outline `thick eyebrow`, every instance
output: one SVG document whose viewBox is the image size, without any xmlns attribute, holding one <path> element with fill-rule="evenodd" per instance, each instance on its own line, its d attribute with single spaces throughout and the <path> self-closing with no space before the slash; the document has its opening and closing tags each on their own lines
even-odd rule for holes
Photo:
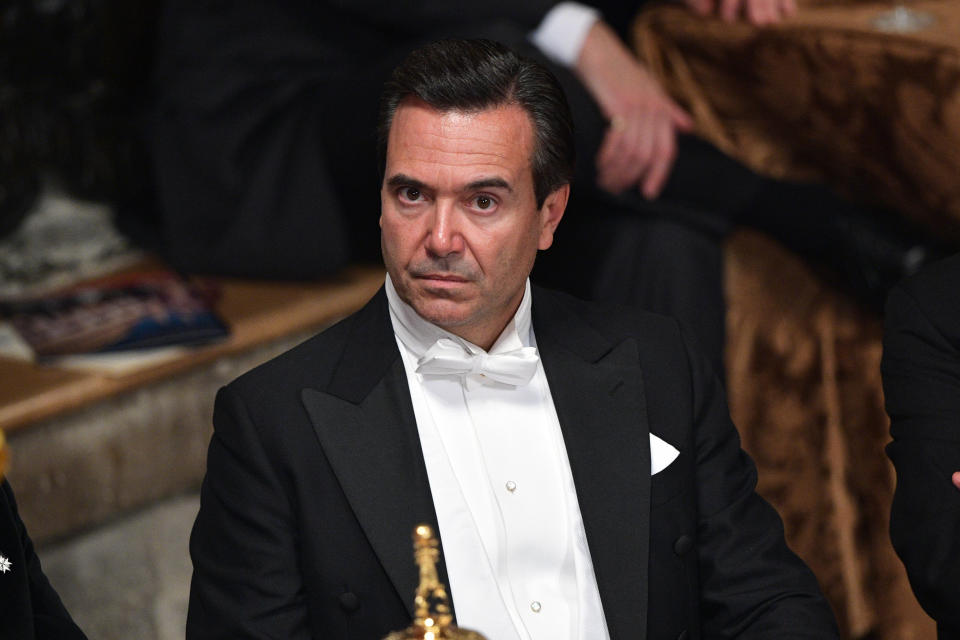
<svg viewBox="0 0 960 640">
<path fill-rule="evenodd" d="M 414 178 L 401 173 L 402 174 L 395 174 L 386 180 L 386 186 L 399 187 L 401 186 L 410 187 L 422 190 L 427 188 L 428 186 L 423 182 Z"/>
<path fill-rule="evenodd" d="M 488 188 L 502 188 L 509 192 L 514 192 L 511 186 L 505 179 L 498 177 L 491 177 L 477 180 L 467 184 L 465 190 L 473 191 Z M 392 187 L 410 187 L 422 190 L 426 190 L 430 188 L 426 183 L 405 174 L 400 173 L 389 177 L 386 181 L 386 185 Z"/>
<path fill-rule="evenodd" d="M 512 188 L 506 180 L 498 177 L 490 177 L 472 182 L 466 185 L 466 189 L 471 191 L 488 188 L 502 188 L 512 193 Z"/>
</svg>

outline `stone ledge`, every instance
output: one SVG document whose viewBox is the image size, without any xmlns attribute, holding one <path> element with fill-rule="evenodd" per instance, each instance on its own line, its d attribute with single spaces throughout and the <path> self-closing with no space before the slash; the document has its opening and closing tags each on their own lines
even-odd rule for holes
<svg viewBox="0 0 960 640">
<path fill-rule="evenodd" d="M 314 332 L 305 332 L 255 348 L 241 355 L 226 357 L 189 372 L 112 397 L 67 415 L 51 418 L 12 433 L 8 439 L 15 458 L 9 476 L 16 493 L 21 515 L 34 540 L 39 543 L 54 540 L 109 520 L 119 514 L 191 488 L 198 487 L 204 474 L 206 450 L 212 429 L 211 420 L 214 397 L 219 388 L 242 373 L 306 339 Z"/>
</svg>

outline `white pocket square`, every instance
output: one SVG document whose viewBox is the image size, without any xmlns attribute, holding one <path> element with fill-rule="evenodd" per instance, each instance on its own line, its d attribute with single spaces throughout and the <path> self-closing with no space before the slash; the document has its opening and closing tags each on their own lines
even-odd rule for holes
<svg viewBox="0 0 960 640">
<path fill-rule="evenodd" d="M 679 451 L 673 446 L 651 433 L 649 436 L 650 441 L 651 463 L 651 475 L 655 475 L 670 465 L 679 455 Z"/>
</svg>

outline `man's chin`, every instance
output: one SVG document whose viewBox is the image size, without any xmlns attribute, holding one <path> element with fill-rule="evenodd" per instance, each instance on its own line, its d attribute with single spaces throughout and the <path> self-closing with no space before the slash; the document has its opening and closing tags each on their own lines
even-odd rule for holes
<svg viewBox="0 0 960 640">
<path fill-rule="evenodd" d="M 457 302 L 449 299 L 433 300 L 426 300 L 420 299 L 410 306 L 425 320 L 439 327 L 449 330 L 467 324 L 471 315 L 469 305 L 464 302 Z"/>
<path fill-rule="evenodd" d="M 434 280 L 422 278 L 411 278 L 403 282 L 404 286 L 398 289 L 401 298 L 417 312 L 425 320 L 443 328 L 456 327 L 468 322 L 472 315 L 476 296 L 475 292 L 470 290 L 475 284 L 469 281 L 444 281 L 438 286 L 434 286 Z"/>
<path fill-rule="evenodd" d="M 405 288 L 409 293 L 410 303 L 415 306 L 440 305 L 447 304 L 453 306 L 461 304 L 476 296 L 476 285 L 473 281 L 465 280 L 416 277 L 409 280 L 405 283 Z"/>
</svg>

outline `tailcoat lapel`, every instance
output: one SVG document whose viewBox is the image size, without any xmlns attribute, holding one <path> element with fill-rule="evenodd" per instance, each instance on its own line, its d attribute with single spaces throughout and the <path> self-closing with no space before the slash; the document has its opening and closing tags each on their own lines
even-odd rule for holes
<svg viewBox="0 0 960 640">
<path fill-rule="evenodd" d="M 304 389 L 301 395 L 324 451 L 370 543 L 408 610 L 413 615 L 412 601 L 418 582 L 418 572 L 413 560 L 411 535 L 416 525 L 426 523 L 439 533 L 405 372 L 391 326 L 385 294 L 382 288 L 354 319 L 354 326 L 346 342 L 340 362 L 328 385 L 322 389 Z M 448 583 L 442 559 L 438 569 L 442 582 Z"/>
<path fill-rule="evenodd" d="M 646 638 L 650 496 L 650 450 L 644 391 L 635 339 L 611 342 L 578 317 L 551 292 L 536 289 L 533 300 L 533 321 L 538 345 L 564 438 L 611 640 Z"/>
</svg>

